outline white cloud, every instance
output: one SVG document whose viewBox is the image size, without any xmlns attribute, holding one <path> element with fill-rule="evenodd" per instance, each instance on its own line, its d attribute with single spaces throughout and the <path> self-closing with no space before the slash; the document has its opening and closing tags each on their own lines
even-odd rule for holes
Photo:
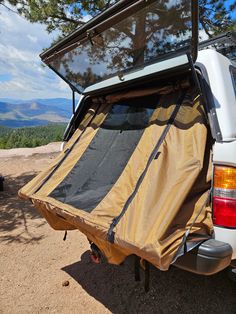
<svg viewBox="0 0 236 314">
<path fill-rule="evenodd" d="M 65 91 L 68 87 L 67 83 L 64 81 L 60 79 L 59 79 L 57 83 L 59 85 L 57 85 L 60 90 Z"/>
<path fill-rule="evenodd" d="M 49 47 L 53 39 L 53 37 L 46 32 L 45 27 L 39 24 L 32 24 L 21 17 L 1 7 L 0 20 L 0 35 L 1 39 L 0 46 L 0 98 L 18 98 L 23 99 L 40 98 L 63 97 L 70 98 L 71 94 L 70 88 L 51 70 L 47 67 L 43 67 L 39 55 L 43 48 Z M 8 79 L 4 81 L 4 76 L 8 77 Z"/>
<path fill-rule="evenodd" d="M 36 43 L 38 40 L 39 39 L 35 36 L 33 36 L 29 34 L 26 36 L 34 43 Z"/>
<path fill-rule="evenodd" d="M 206 30 L 201 29 L 203 30 L 199 30 L 199 40 L 200 42 L 203 41 L 210 39 L 209 38 L 208 34 L 204 31 Z"/>
<path fill-rule="evenodd" d="M 87 22 L 93 17 L 91 15 L 87 14 L 88 15 L 84 15 L 82 20 L 83 22 Z"/>
</svg>

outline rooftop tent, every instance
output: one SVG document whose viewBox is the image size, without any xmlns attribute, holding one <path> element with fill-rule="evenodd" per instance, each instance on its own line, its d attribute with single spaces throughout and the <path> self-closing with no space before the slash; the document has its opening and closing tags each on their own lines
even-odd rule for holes
<svg viewBox="0 0 236 314">
<path fill-rule="evenodd" d="M 30 200 L 55 230 L 68 230 L 79 229 L 98 247 L 110 263 L 119 264 L 129 255 L 134 254 L 150 262 L 160 269 L 167 270 L 175 258 L 185 233 L 190 232 L 188 240 L 195 244 L 209 237 L 212 231 L 211 212 L 207 202 L 211 178 L 211 162 L 210 157 L 211 143 L 203 104 L 187 71 L 183 78 L 178 77 L 171 81 L 153 81 L 151 86 L 144 85 L 145 80 L 137 87 L 127 87 L 121 91 L 111 91 L 85 98 L 78 125 L 76 130 L 60 154 L 49 168 L 37 176 L 19 191 L 19 196 Z M 150 65 L 157 68 L 167 58 L 190 53 L 191 29 L 191 1 L 171 1 L 121 1 L 55 46 L 42 54 L 42 59 L 70 84 L 75 89 L 86 94 L 91 87 L 112 80 L 126 81 L 128 76 L 133 74 L 137 75 Z M 135 37 L 138 26 L 145 29 L 145 40 L 135 44 L 124 38 L 125 33 Z M 180 65 L 189 67 L 188 63 Z"/>
<path fill-rule="evenodd" d="M 135 78 L 141 74 L 137 71 L 155 63 L 155 70 L 157 73 L 157 61 L 161 70 L 179 65 L 188 65 L 188 60 L 185 53 L 190 53 L 195 61 L 197 54 L 198 32 L 198 1 L 174 0 L 158 1 L 148 0 L 130 1 L 124 0 L 119 1 L 108 10 L 102 13 L 54 46 L 41 54 L 42 60 L 62 78 L 75 90 L 80 93 L 87 93 L 91 91 L 91 87 L 98 89 L 105 86 L 117 84 Z M 172 61 L 168 63 L 162 62 L 170 58 Z M 148 67 L 147 72 L 151 73 L 152 69 Z M 113 78 L 113 80 L 108 81 L 109 78 Z M 103 82 L 103 85 L 97 84 Z M 130 76 L 128 74 L 135 74 Z"/>
<path fill-rule="evenodd" d="M 173 261 L 183 236 L 193 222 L 206 200 L 210 186 L 210 143 L 204 109 L 194 89 L 185 83 L 183 88 L 156 88 L 156 90 L 143 90 L 143 96 L 130 98 L 129 92 L 126 97 L 116 94 L 92 103 L 79 127 L 62 152 L 49 169 L 40 174 L 19 191 L 21 197 L 30 199 L 55 230 L 65 230 L 78 229 L 86 235 L 88 239 L 97 245 L 110 263 L 120 264 L 128 255 L 135 254 L 147 260 L 162 270 L 166 270 Z M 211 213 L 207 206 L 197 218 L 190 234 L 203 240 L 209 237 L 212 229 Z"/>
</svg>

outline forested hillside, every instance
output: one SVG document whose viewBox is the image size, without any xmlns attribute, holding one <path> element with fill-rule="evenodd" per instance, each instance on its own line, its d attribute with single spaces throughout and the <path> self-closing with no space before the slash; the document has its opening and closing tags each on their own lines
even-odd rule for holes
<svg viewBox="0 0 236 314">
<path fill-rule="evenodd" d="M 67 99 L 42 99 L 28 100 L 0 99 L 0 125 L 7 127 L 17 128 L 18 127 L 30 127 L 46 125 L 50 123 L 67 123 L 72 113 L 71 110 L 71 101 Z"/>
<path fill-rule="evenodd" d="M 63 135 L 66 125 L 67 124 L 52 124 L 45 126 L 41 126 L 26 128 L 8 128 L 0 126 L 0 149 L 6 149 L 24 147 L 34 147 L 49 144 L 47 143 L 58 141 L 62 141 Z"/>
</svg>

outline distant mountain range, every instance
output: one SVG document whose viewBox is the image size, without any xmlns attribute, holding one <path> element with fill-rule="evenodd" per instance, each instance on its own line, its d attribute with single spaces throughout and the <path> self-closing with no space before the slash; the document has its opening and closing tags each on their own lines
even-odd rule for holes
<svg viewBox="0 0 236 314">
<path fill-rule="evenodd" d="M 42 125 L 46 125 L 50 123 L 67 123 L 71 117 L 72 111 L 72 105 L 71 100 L 63 98 L 45 99 L 40 99 L 24 100 L 16 99 L 0 98 L 0 125 L 10 127 L 25 127 Z"/>
</svg>

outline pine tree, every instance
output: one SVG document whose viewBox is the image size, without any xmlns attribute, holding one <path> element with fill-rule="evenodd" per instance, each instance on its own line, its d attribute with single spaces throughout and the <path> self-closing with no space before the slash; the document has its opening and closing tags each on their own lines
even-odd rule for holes
<svg viewBox="0 0 236 314">
<path fill-rule="evenodd" d="M 96 0 L 92 1 L 86 0 L 79 1 L 71 0 L 59 0 L 61 1 L 53 0 L 0 0 L 0 5 L 7 7 L 11 6 L 14 7 L 17 12 L 22 15 L 28 20 L 33 23 L 36 22 L 41 23 L 46 25 L 49 33 L 55 30 L 59 30 L 61 36 L 66 35 L 77 28 L 81 26 L 85 23 L 85 18 L 92 17 L 96 15 L 116 2 L 118 0 Z M 225 32 L 235 28 L 235 23 L 232 12 L 234 12 L 236 8 L 236 1 L 212 0 L 199 0 L 200 14 L 200 20 L 201 26 L 210 37 L 221 32 Z M 170 2 L 166 0 L 164 1 L 158 1 L 162 4 Z"/>
</svg>

